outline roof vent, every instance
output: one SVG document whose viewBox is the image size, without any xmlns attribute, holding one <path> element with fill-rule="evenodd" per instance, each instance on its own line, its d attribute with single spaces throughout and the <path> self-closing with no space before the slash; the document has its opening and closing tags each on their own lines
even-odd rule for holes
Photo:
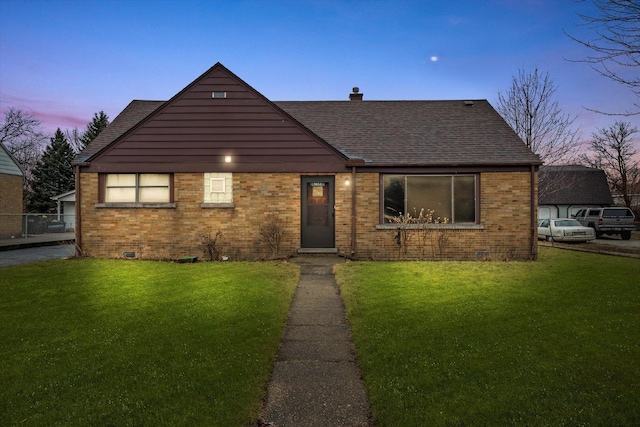
<svg viewBox="0 0 640 427">
<path fill-rule="evenodd" d="M 466 101 L 464 101 L 464 105 L 470 107 L 474 106 L 474 101 L 468 100 Z"/>
<path fill-rule="evenodd" d="M 363 94 L 359 93 L 359 88 L 357 87 L 353 87 L 353 94 L 352 92 L 349 96 L 350 101 L 362 101 L 363 97 Z"/>
</svg>

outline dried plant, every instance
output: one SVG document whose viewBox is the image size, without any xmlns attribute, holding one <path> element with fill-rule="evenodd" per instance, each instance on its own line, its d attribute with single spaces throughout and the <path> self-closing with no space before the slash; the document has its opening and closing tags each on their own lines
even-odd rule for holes
<svg viewBox="0 0 640 427">
<path fill-rule="evenodd" d="M 286 231 L 284 227 L 284 223 L 280 217 L 276 214 L 267 214 L 265 222 L 260 227 L 259 232 L 261 240 L 268 248 L 271 253 L 272 257 L 276 257 L 280 254 L 283 241 L 286 234 Z"/>
<path fill-rule="evenodd" d="M 440 260 L 444 260 L 444 254 L 447 247 L 450 242 L 450 229 L 442 228 L 438 228 L 437 232 L 435 235 L 435 239 L 439 254 Z M 450 220 L 446 217 L 442 219 L 438 216 L 434 221 L 434 223 L 439 224 L 448 224 Z M 435 244 L 434 249 L 435 251 Z M 435 253 L 434 258 L 435 260 Z"/>
<path fill-rule="evenodd" d="M 430 235 L 433 229 L 427 226 L 433 222 L 433 216 L 434 210 L 422 208 L 418 214 L 416 215 L 416 210 L 414 207 L 414 223 L 416 224 L 417 240 L 417 244 L 420 254 L 420 260 L 425 260 L 425 249 L 429 240 Z"/>
<path fill-rule="evenodd" d="M 205 233 L 200 236 L 201 240 L 201 244 L 204 250 L 208 257 L 209 261 L 216 261 L 220 260 L 220 253 L 219 242 L 222 238 L 222 234 L 221 231 L 217 231 L 215 235 L 212 236 L 211 233 Z"/>
<path fill-rule="evenodd" d="M 411 230 L 415 231 L 416 245 L 419 251 L 420 260 L 425 260 L 425 249 L 434 230 L 432 224 L 449 224 L 449 218 L 433 218 L 434 210 L 422 208 L 419 213 L 414 207 L 414 216 L 408 213 L 404 215 L 401 213 L 393 217 L 388 221 L 398 227 L 394 229 L 393 238 L 395 243 L 398 247 L 399 253 L 399 259 L 403 259 L 407 255 L 412 236 Z M 443 259 L 444 252 L 449 242 L 449 230 L 442 228 L 438 228 L 434 238 L 435 242 L 432 246 L 433 252 L 433 259 L 436 259 L 435 248 L 437 245 L 441 259 Z"/>
<path fill-rule="evenodd" d="M 413 223 L 411 215 L 409 214 L 403 215 L 400 211 L 399 215 L 395 216 L 390 219 L 390 223 L 391 223 L 397 226 L 396 231 L 393 236 L 395 242 L 398 247 L 399 252 L 398 254 L 398 258 L 401 259 L 407 254 L 409 242 L 411 237 L 408 231 L 409 225 Z"/>
</svg>

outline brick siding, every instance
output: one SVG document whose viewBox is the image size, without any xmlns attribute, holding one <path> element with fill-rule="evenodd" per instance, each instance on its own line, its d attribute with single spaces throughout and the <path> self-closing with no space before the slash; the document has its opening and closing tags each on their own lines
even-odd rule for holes
<svg viewBox="0 0 640 427">
<path fill-rule="evenodd" d="M 260 227 L 273 214 L 282 220 L 285 235 L 280 256 L 292 255 L 300 246 L 300 174 L 286 173 L 233 173 L 233 207 L 203 208 L 203 174 L 175 173 L 174 178 L 176 208 L 112 208 L 96 207 L 98 200 L 98 174 L 85 172 L 81 176 L 82 250 L 90 256 L 103 257 L 121 257 L 124 251 L 134 251 L 139 259 L 172 259 L 192 255 L 207 259 L 201 243 L 201 235 L 223 233 L 218 245 L 222 254 L 232 260 L 263 259 L 273 256 L 259 234 Z M 480 174 L 481 194 L 481 229 L 431 230 L 420 246 L 417 231 L 411 230 L 410 244 L 406 255 L 400 253 L 394 239 L 395 230 L 379 229 L 379 175 L 375 173 L 357 173 L 355 258 L 385 260 L 402 258 L 407 259 L 439 259 L 474 260 L 479 258 L 500 259 L 532 259 L 530 232 L 530 175 L 527 171 L 506 173 L 484 173 Z M 352 186 L 345 184 L 351 173 L 335 174 L 335 213 L 336 247 L 341 254 L 351 255 L 351 202 Z M 437 244 L 439 236 L 446 244 Z"/>
<path fill-rule="evenodd" d="M 12 236 L 19 237 L 22 235 L 23 192 L 23 177 L 18 175 L 0 174 L 0 214 L 4 214 L 0 216 L 0 238 L 7 238 Z"/>
</svg>

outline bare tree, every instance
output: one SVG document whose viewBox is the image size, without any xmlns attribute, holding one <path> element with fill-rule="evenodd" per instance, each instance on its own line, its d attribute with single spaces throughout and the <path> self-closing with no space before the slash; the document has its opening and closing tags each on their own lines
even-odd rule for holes
<svg viewBox="0 0 640 427">
<path fill-rule="evenodd" d="M 47 139 L 42 130 L 42 123 L 30 113 L 20 109 L 10 108 L 4 112 L 4 120 L 0 127 L 0 140 L 9 150 L 13 156 L 20 164 L 25 171 L 27 180 L 31 177 L 31 172 L 42 155 L 43 149 Z"/>
<path fill-rule="evenodd" d="M 517 76 L 513 76 L 510 89 L 505 93 L 499 91 L 497 110 L 511 127 L 531 150 L 540 157 L 545 164 L 556 164 L 562 162 L 569 162 L 580 144 L 578 130 L 573 129 L 573 125 L 576 118 L 563 113 L 554 97 L 557 88 L 548 72 L 543 73 L 536 67 L 531 71 L 519 70 Z"/>
<path fill-rule="evenodd" d="M 589 147 L 590 152 L 582 157 L 583 163 L 604 170 L 611 189 L 621 195 L 627 207 L 631 207 L 631 196 L 633 189 L 640 184 L 640 161 L 634 160 L 634 156 L 639 152 L 635 145 L 638 129 L 627 122 L 617 121 L 607 128 L 601 128 L 594 132 Z"/>
<path fill-rule="evenodd" d="M 640 96 L 640 27 L 640 0 L 592 0 L 599 11 L 597 16 L 579 14 L 585 25 L 594 31 L 594 37 L 590 40 L 581 40 L 565 32 L 571 39 L 591 50 L 593 54 L 575 62 L 584 62 L 589 64 L 593 70 L 605 77 L 630 88 L 636 95 Z M 628 111 L 624 113 L 603 113 L 611 115 L 629 115 L 640 114 L 640 111 L 634 112 Z M 640 104 L 635 103 L 635 108 L 640 108 Z"/>
<path fill-rule="evenodd" d="M 63 132 L 66 139 L 74 150 L 74 152 L 78 153 L 85 147 L 81 139 L 82 137 L 77 127 L 71 129 L 67 129 Z"/>
</svg>

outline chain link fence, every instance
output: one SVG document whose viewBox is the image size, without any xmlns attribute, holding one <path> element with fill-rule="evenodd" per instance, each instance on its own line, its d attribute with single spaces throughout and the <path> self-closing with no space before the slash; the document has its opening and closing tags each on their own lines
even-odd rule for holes
<svg viewBox="0 0 640 427">
<path fill-rule="evenodd" d="M 58 233 L 73 233 L 75 229 L 75 214 L 46 214 L 28 213 L 26 214 L 0 214 L 0 240 L 27 238 Z"/>
</svg>

